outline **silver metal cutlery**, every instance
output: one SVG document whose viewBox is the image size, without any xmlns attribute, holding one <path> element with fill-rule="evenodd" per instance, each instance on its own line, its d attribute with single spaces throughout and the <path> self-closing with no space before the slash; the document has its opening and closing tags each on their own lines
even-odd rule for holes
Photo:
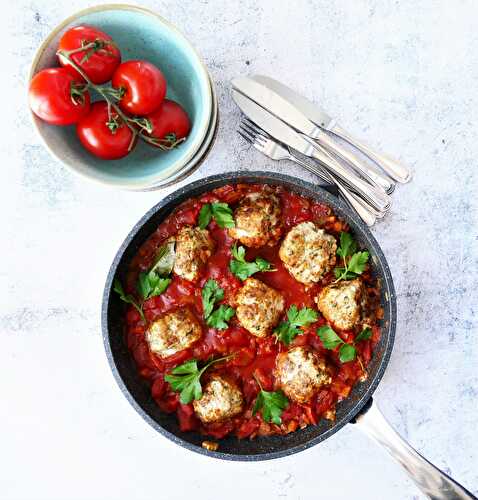
<svg viewBox="0 0 478 500">
<path fill-rule="evenodd" d="M 373 150 L 362 142 L 354 138 L 323 110 L 314 103 L 299 94 L 289 87 L 274 79 L 263 75 L 255 75 L 251 78 L 272 90 L 293 105 L 311 121 L 322 129 L 331 132 L 355 147 L 360 151 L 371 159 L 387 173 L 393 180 L 403 183 L 408 182 L 411 178 L 411 171 L 388 157 Z M 383 177 L 381 176 L 375 180 L 380 184 Z M 368 173 L 373 177 L 374 171 Z M 392 192 L 384 186 L 388 193 Z"/>
<path fill-rule="evenodd" d="M 377 214 L 373 214 L 373 209 L 365 204 L 356 194 L 349 192 L 339 179 L 333 177 L 326 170 L 321 168 L 316 165 L 309 164 L 300 159 L 293 151 L 290 147 L 284 146 L 271 137 L 248 120 L 244 119 L 238 132 L 246 141 L 250 143 L 259 151 L 273 160 L 282 160 L 287 159 L 293 161 L 321 178 L 326 182 L 335 184 L 348 203 L 352 206 L 367 225 L 371 226 L 376 222 Z"/>
<path fill-rule="evenodd" d="M 355 174 L 355 173 L 343 166 L 330 155 L 325 154 L 324 149 L 314 141 L 297 132 L 281 120 L 253 101 L 234 89 L 232 94 L 235 101 L 244 113 L 247 116 L 257 125 L 271 136 L 281 142 L 305 155 L 320 161 L 328 170 L 334 176 L 339 177 L 348 188 L 358 194 L 378 212 L 383 212 L 388 210 L 390 206 L 390 198 L 381 188 L 371 185 Z"/>
</svg>

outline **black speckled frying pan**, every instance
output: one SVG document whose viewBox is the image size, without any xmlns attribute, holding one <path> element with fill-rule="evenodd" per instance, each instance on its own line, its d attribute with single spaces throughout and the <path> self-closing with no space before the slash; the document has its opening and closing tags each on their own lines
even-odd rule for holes
<svg viewBox="0 0 478 500">
<path fill-rule="evenodd" d="M 392 351 L 396 326 L 396 298 L 391 274 L 384 255 L 377 242 L 363 222 L 339 199 L 323 189 L 297 178 L 265 172 L 238 172 L 212 176 L 185 186 L 165 198 L 145 214 L 132 230 L 119 249 L 110 268 L 103 296 L 102 319 L 103 338 L 109 363 L 120 389 L 134 408 L 152 427 L 172 441 L 190 450 L 216 458 L 249 461 L 273 459 L 299 452 L 323 441 L 349 423 L 353 423 L 381 444 L 400 462 L 422 490 L 432 498 L 474 498 L 471 494 L 428 462 L 400 438 L 387 423 L 372 400 L 372 395 L 384 373 Z M 239 440 L 233 436 L 221 439 L 218 451 L 209 451 L 200 446 L 205 437 L 195 433 L 180 431 L 175 415 L 169 415 L 162 412 L 151 397 L 149 388 L 138 376 L 131 356 L 124 342 L 123 327 L 123 304 L 111 288 L 115 277 L 124 278 L 128 264 L 141 245 L 176 207 L 186 200 L 223 185 L 237 182 L 246 183 L 264 183 L 283 186 L 289 190 L 309 198 L 328 204 L 338 216 L 347 221 L 360 247 L 369 249 L 373 271 L 381 284 L 384 315 L 381 332 L 381 339 L 375 350 L 368 368 L 369 376 L 367 381 L 356 385 L 348 398 L 337 405 L 335 423 L 323 419 L 315 426 L 310 426 L 284 436 L 259 437 L 253 440 Z"/>
</svg>

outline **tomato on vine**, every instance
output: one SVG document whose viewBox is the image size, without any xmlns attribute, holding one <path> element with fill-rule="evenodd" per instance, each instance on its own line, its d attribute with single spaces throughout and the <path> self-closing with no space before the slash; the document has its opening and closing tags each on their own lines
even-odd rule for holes
<svg viewBox="0 0 478 500">
<path fill-rule="evenodd" d="M 106 101 L 99 101 L 92 104 L 90 113 L 81 120 L 77 125 L 77 134 L 84 147 L 94 155 L 100 158 L 110 160 L 122 158 L 128 154 L 135 146 L 137 137 L 133 131 L 113 109 L 111 109 Z"/>
<path fill-rule="evenodd" d="M 161 104 L 165 98 L 167 87 L 167 83 L 165 78 L 161 71 L 153 64 L 142 60 L 131 60 L 120 64 L 114 73 L 112 80 L 112 86 L 118 91 L 119 105 L 122 110 L 133 115 L 139 115 L 144 116 L 156 110 Z"/>
<path fill-rule="evenodd" d="M 77 123 L 80 119 L 87 115 L 90 109 L 90 96 L 85 84 L 64 68 L 52 68 L 42 70 L 34 76 L 30 83 L 29 90 L 29 104 L 34 114 L 49 124 L 58 125 L 69 125 Z"/>
<path fill-rule="evenodd" d="M 94 84 L 100 84 L 105 83 L 111 79 L 114 72 L 121 62 L 121 53 L 109 35 L 94 27 L 82 25 L 71 28 L 64 33 L 59 43 L 59 50 L 68 55 L 84 72 Z M 67 58 L 59 54 L 59 60 L 61 65 L 69 68 L 70 73 L 81 78 L 77 71 L 71 65 Z"/>
<path fill-rule="evenodd" d="M 177 103 L 171 100 L 165 99 L 157 110 L 145 117 L 150 123 L 152 131 L 147 135 L 154 140 L 147 142 L 151 145 L 165 149 L 172 148 L 184 139 L 189 133 L 191 126 L 189 118 L 184 109 Z"/>
</svg>

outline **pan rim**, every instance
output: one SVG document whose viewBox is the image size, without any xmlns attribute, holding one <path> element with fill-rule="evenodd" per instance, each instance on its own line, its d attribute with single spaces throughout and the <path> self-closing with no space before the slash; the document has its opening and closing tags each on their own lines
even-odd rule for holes
<svg viewBox="0 0 478 500">
<path fill-rule="evenodd" d="M 243 461 L 247 462 L 269 460 L 288 456 L 310 448 L 330 437 L 354 419 L 371 398 L 383 376 L 389 362 L 394 342 L 397 317 L 396 295 L 392 276 L 387 261 L 379 244 L 369 229 L 345 203 L 319 186 L 307 181 L 287 175 L 268 171 L 237 171 L 209 176 L 185 185 L 172 192 L 146 212 L 130 231 L 116 253 L 108 273 L 103 293 L 101 317 L 102 335 L 107 358 L 115 380 L 124 396 L 140 416 L 155 430 L 176 444 L 191 451 L 210 457 L 231 461 Z M 320 200 L 343 212 L 349 221 L 361 230 L 362 234 L 373 249 L 383 276 L 390 308 L 390 314 L 386 344 L 383 350 L 377 371 L 362 395 L 345 415 L 330 428 L 303 443 L 280 450 L 254 454 L 238 454 L 207 450 L 176 435 L 166 429 L 149 415 L 139 404 L 128 388 L 117 368 L 109 339 L 108 316 L 108 308 L 113 281 L 124 254 L 142 228 L 161 210 L 172 204 L 172 210 L 181 202 L 183 197 L 195 197 L 201 192 L 207 192 L 221 185 L 238 182 L 268 184 L 288 183 L 290 189 L 305 190 L 320 196 Z"/>
</svg>

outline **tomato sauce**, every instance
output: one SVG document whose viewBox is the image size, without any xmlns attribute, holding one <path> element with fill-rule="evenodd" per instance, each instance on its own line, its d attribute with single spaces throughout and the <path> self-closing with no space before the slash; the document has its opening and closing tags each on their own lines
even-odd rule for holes
<svg viewBox="0 0 478 500">
<path fill-rule="evenodd" d="M 147 322 L 153 321 L 168 312 L 182 306 L 188 306 L 203 327 L 203 337 L 191 347 L 162 360 L 151 351 L 145 339 L 147 325 L 133 306 L 128 306 L 125 315 L 126 332 L 125 341 L 136 364 L 139 375 L 150 384 L 152 397 L 164 412 L 176 413 L 181 430 L 200 432 L 218 439 L 232 433 L 239 438 L 276 434 L 285 434 L 318 422 L 322 418 L 335 419 L 335 404 L 348 396 L 354 384 L 366 376 L 366 368 L 372 356 L 373 348 L 380 338 L 378 322 L 373 326 L 371 339 L 356 343 L 358 357 L 353 361 L 341 364 L 337 350 L 326 350 L 316 333 L 317 328 L 325 324 L 323 316 L 295 338 L 290 346 L 285 346 L 272 335 L 265 338 L 255 337 L 242 327 L 234 316 L 225 331 L 208 327 L 203 318 L 201 290 L 207 280 L 213 278 L 224 291 L 224 302 L 228 303 L 241 287 L 241 281 L 228 270 L 234 240 L 222 229 L 213 221 L 207 226 L 216 244 L 215 250 L 196 284 L 173 275 L 171 283 L 165 292 L 146 301 L 143 308 Z M 230 359 L 210 369 L 230 375 L 242 390 L 246 409 L 242 414 L 227 421 L 205 425 L 196 418 L 192 404 L 184 405 L 180 403 L 178 394 L 172 391 L 164 376 L 176 366 L 192 358 L 202 361 L 234 353 Z M 296 346 L 307 346 L 326 359 L 332 370 L 332 383 L 320 390 L 308 404 L 291 403 L 283 412 L 281 425 L 263 422 L 260 414 L 252 415 L 252 408 L 259 389 L 256 378 L 265 390 L 275 390 L 273 372 L 278 353 Z M 152 266 L 158 248 L 184 225 L 196 225 L 201 206 L 205 203 L 221 201 L 234 206 L 246 193 L 264 190 L 264 185 L 237 184 L 225 186 L 185 202 L 163 221 L 143 245 L 131 261 L 125 285 L 126 292 L 135 294 L 138 274 Z M 326 275 L 322 281 L 307 289 L 293 278 L 283 265 L 278 255 L 279 245 L 246 250 L 246 260 L 252 260 L 257 256 L 263 257 L 275 267 L 275 272 L 256 273 L 254 277 L 281 292 L 285 300 L 285 312 L 293 303 L 299 308 L 306 306 L 316 308 L 314 300 L 321 288 L 335 280 L 332 272 Z M 275 192 L 281 202 L 284 233 L 300 222 L 311 221 L 338 238 L 340 232 L 349 230 L 347 224 L 336 217 L 328 206 L 308 199 L 280 188 L 267 186 Z M 379 302 L 380 293 L 367 270 L 362 276 L 371 295 Z M 344 341 L 353 340 L 354 332 L 338 332 Z"/>
</svg>

